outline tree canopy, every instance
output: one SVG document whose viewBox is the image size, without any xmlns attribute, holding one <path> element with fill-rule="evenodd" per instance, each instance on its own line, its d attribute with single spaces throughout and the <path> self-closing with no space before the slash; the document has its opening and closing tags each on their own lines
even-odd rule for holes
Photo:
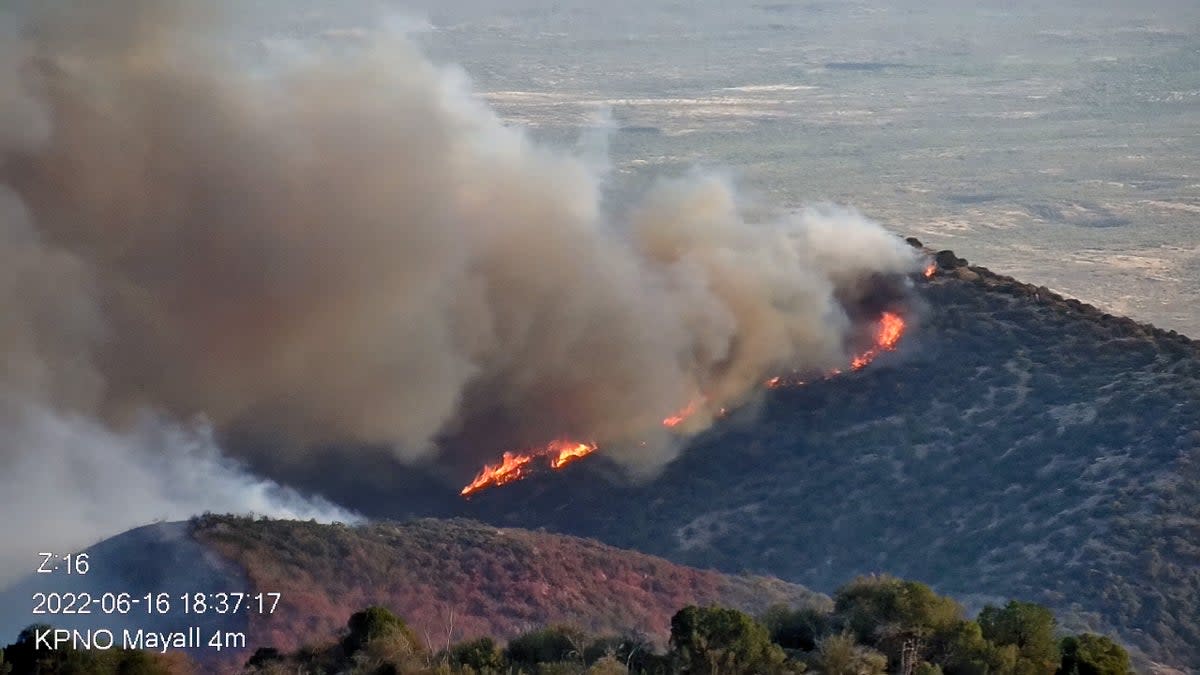
<svg viewBox="0 0 1200 675">
<path fill-rule="evenodd" d="M 635 628 L 618 635 L 593 635 L 570 625 L 557 625 L 530 631 L 513 638 L 502 648 L 492 637 L 476 636 L 436 652 L 429 650 L 403 620 L 384 607 L 372 606 L 351 615 L 340 637 L 326 645 L 303 648 L 291 654 L 261 646 L 246 660 L 243 673 L 257 675 L 336 672 L 351 675 L 419 674 L 426 675 L 783 675 L 811 672 L 826 675 L 879 675 L 908 672 L 917 675 L 1129 675 L 1130 655 L 1111 638 L 1087 633 L 1062 637 L 1052 612 L 1037 604 L 1013 600 L 1002 607 L 986 607 L 975 620 L 967 618 L 958 604 L 920 583 L 885 577 L 862 577 L 847 584 L 836 593 L 832 609 L 772 606 L 758 620 L 743 612 L 722 606 L 686 606 L 671 617 L 669 647 L 664 653 Z M 152 675 L 190 672 L 182 660 L 136 651 L 36 650 L 35 635 L 49 626 L 31 626 L 0 652 L 0 673 L 55 675 Z"/>
<path fill-rule="evenodd" d="M 1125 649 L 1106 636 L 1085 633 L 1077 636 L 1068 636 L 1061 641 L 1062 658 L 1059 675 L 1126 675 L 1131 672 L 1130 658 Z"/>
<path fill-rule="evenodd" d="M 688 606 L 676 613 L 671 622 L 671 643 L 680 673 L 700 675 L 739 672 L 754 672 L 769 673 L 778 671 L 786 658 L 783 649 L 771 642 L 767 628 L 742 612 L 728 608 Z"/>
<path fill-rule="evenodd" d="M 1018 673 L 1055 673 L 1060 664 L 1059 644 L 1055 634 L 1057 624 L 1053 613 L 1048 609 L 1037 604 L 1012 600 L 1002 608 L 987 606 L 981 611 L 978 620 L 984 638 L 1001 647 L 1012 646 L 1016 648 L 1017 658 L 1016 668 Z"/>
</svg>

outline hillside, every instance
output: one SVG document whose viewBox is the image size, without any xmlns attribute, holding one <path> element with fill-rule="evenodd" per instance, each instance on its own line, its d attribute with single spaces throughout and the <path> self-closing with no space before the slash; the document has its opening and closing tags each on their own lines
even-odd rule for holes
<svg viewBox="0 0 1200 675">
<path fill-rule="evenodd" d="M 464 520 L 349 525 L 206 515 L 190 521 L 149 525 L 102 542 L 86 552 L 98 573 L 70 574 L 76 591 L 129 593 L 125 609 L 103 610 L 104 603 L 85 606 L 92 616 L 63 611 L 0 648 L 0 673 L 119 675 L 134 673 L 170 675 L 209 672 L 273 675 L 285 673 L 412 674 L 544 673 L 665 675 L 707 672 L 784 675 L 808 672 L 877 675 L 914 669 L 920 673 L 1016 673 L 1126 675 L 1132 665 L 1126 649 L 1106 636 L 1070 633 L 1045 606 L 1014 601 L 988 606 L 973 619 L 955 599 L 937 594 L 927 585 L 886 575 L 861 576 L 840 587 L 831 599 L 774 579 L 731 576 L 681 567 L 659 559 L 567 536 L 492 527 Z M 103 628 L 126 636 L 118 644 L 53 645 L 47 622 L 58 628 Z M 36 576 L 0 599 L 8 610 L 39 590 L 63 592 L 63 585 Z M 131 644 L 127 634 L 134 631 L 164 637 Z M 157 596 L 153 612 L 138 599 L 144 592 Z M 178 645 L 165 631 L 199 637 Z M 248 594 L 244 601 L 225 598 L 227 592 Z"/>
<path fill-rule="evenodd" d="M 247 647 L 272 646 L 286 651 L 335 638 L 352 612 L 370 605 L 383 605 L 403 617 L 423 640 L 434 646 L 485 635 L 503 640 L 542 626 L 565 622 L 596 635 L 642 631 L 652 642 L 665 643 L 671 615 L 687 604 L 718 604 L 758 614 L 773 603 L 828 608 L 829 598 L 775 579 L 729 575 L 680 566 L 661 559 L 569 536 L 493 527 L 465 520 L 384 522 L 358 526 L 206 515 L 185 523 L 156 524 L 125 533 L 88 549 L 96 574 L 48 579 L 37 574 L 0 596 L 6 638 L 38 618 L 63 628 L 89 627 L 179 630 L 185 625 L 246 632 Z M 129 592 L 134 599 L 148 593 L 240 592 L 281 594 L 274 613 L 241 612 L 230 616 L 185 614 L 176 604 L 166 616 L 149 617 L 138 607 L 127 616 L 80 616 L 30 617 L 29 596 L 37 591 Z M 245 657 L 245 650 L 221 654 L 203 649 L 197 657 Z"/>
<path fill-rule="evenodd" d="M 757 409 L 737 412 L 697 439 L 656 480 L 628 485 L 601 454 L 558 471 L 459 500 L 458 484 L 411 467 L 390 472 L 369 461 L 345 463 L 322 473 L 328 495 L 371 516 L 458 515 L 492 523 L 420 521 L 352 527 L 208 517 L 191 524 L 158 525 L 117 537 L 154 536 L 167 560 L 197 560 L 203 569 L 175 562 L 164 574 L 247 575 L 246 586 L 284 593 L 279 612 L 268 621 L 250 618 L 250 644 L 291 648 L 341 629 L 349 611 L 374 603 L 387 605 L 433 642 L 443 642 L 452 609 L 455 640 L 484 633 L 504 638 L 545 623 L 569 620 L 592 632 L 636 627 L 663 639 L 670 614 L 689 602 L 720 602 L 753 611 L 775 600 L 804 601 L 815 596 L 797 586 L 697 571 L 677 565 L 770 575 L 828 593 L 860 574 L 883 572 L 924 582 L 974 608 L 1014 598 L 1052 606 L 1067 630 L 1113 633 L 1148 659 L 1180 668 L 1200 668 L 1200 411 L 1200 347 L 1185 337 L 1117 317 L 965 263 L 946 253 L 939 274 L 919 284 L 923 306 L 897 352 L 884 354 L 867 368 L 796 387 L 766 391 Z M 592 537 L 633 552 L 519 527 Z M 154 580 L 133 579 L 134 591 Z"/>
<path fill-rule="evenodd" d="M 765 394 L 760 411 L 726 421 L 698 439 L 657 480 L 635 487 L 618 482 L 603 458 L 482 495 L 460 507 L 469 515 L 508 525 L 542 526 L 645 551 L 686 564 L 766 573 L 828 592 L 857 574 L 881 571 L 927 582 L 978 607 L 982 602 L 1012 596 L 1053 606 L 1073 627 L 1115 631 L 1151 658 L 1178 666 L 1200 665 L 1200 346 L 1182 336 L 1118 317 L 966 263 L 948 252 L 940 255 L 940 272 L 919 291 L 927 304 L 898 353 L 887 354 L 865 370 Z"/>
<path fill-rule="evenodd" d="M 195 521 L 192 536 L 244 569 L 255 588 L 283 593 L 277 612 L 268 618 L 251 617 L 251 643 L 291 649 L 317 637 L 332 636 L 344 626 L 349 611 L 375 603 L 390 608 L 433 644 L 444 643 L 451 629 L 453 641 L 484 635 L 505 639 L 547 624 L 567 623 L 598 634 L 639 629 L 658 641 L 666 641 L 671 615 L 685 604 L 721 604 L 757 614 L 773 603 L 825 605 L 829 599 L 804 588 L 769 578 L 734 576 L 680 566 L 649 555 L 617 549 L 594 541 L 542 532 L 496 528 L 465 520 L 430 520 L 350 526 L 212 516 Z"/>
</svg>

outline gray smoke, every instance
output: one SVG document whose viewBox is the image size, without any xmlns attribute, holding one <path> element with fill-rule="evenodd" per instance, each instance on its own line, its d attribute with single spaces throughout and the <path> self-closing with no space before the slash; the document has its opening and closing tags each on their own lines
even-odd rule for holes
<svg viewBox="0 0 1200 675">
<path fill-rule="evenodd" d="M 141 461 L 172 442 L 150 443 L 142 430 L 149 410 L 157 426 L 202 415 L 218 431 L 243 430 L 277 439 L 281 457 L 330 443 L 385 445 L 406 460 L 437 458 L 438 440 L 491 419 L 510 420 L 480 456 L 496 454 L 504 443 L 534 442 L 565 434 L 613 445 L 615 458 L 635 473 L 650 473 L 673 456 L 660 421 L 691 400 L 706 399 L 686 430 L 702 429 L 714 411 L 746 401 L 772 371 L 842 366 L 865 327 L 846 303 L 874 280 L 910 274 L 919 264 L 911 250 L 877 225 L 848 209 L 806 210 L 769 223 L 747 223 L 729 180 L 699 173 L 649 186 L 639 203 L 613 209 L 603 201 L 604 141 L 585 137 L 578 152 L 538 146 L 475 98 L 462 72 L 432 64 L 402 35 L 367 36 L 353 47 L 296 47 L 252 64 L 234 54 L 226 17 L 199 16 L 196 3 L 114 0 L 102 3 L 58 3 L 22 18 L 23 29 L 0 35 L 0 392 L 0 487 L 6 495 L 33 470 L 69 475 L 94 464 L 136 462 L 151 478 L 171 463 Z M 213 454 L 212 480 L 246 485 Z M 169 516 L 170 493 L 147 500 Z M 240 490 L 216 490 L 218 497 L 238 506 Z"/>
</svg>

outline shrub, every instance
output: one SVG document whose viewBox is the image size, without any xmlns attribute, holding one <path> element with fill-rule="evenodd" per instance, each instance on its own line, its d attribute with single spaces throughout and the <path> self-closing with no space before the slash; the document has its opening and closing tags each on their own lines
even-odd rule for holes
<svg viewBox="0 0 1200 675">
<path fill-rule="evenodd" d="M 1081 635 L 1064 638 L 1061 643 L 1062 661 L 1058 672 L 1062 675 L 1126 675 L 1131 672 L 1129 655 L 1125 649 L 1107 637 L 1086 633 Z"/>
<path fill-rule="evenodd" d="M 508 660 L 517 665 L 532 665 L 565 661 L 582 661 L 583 652 L 586 636 L 579 630 L 565 626 L 556 626 L 524 634 L 510 641 L 506 650 Z"/>
<path fill-rule="evenodd" d="M 671 636 L 672 654 L 681 673 L 719 673 L 755 672 L 766 673 L 780 671 L 786 658 L 781 648 L 771 642 L 767 629 L 743 612 L 726 608 L 689 606 L 676 613 L 671 622 Z"/>
<path fill-rule="evenodd" d="M 489 637 L 482 637 L 457 644 L 450 649 L 449 656 L 450 663 L 455 666 L 468 666 L 479 672 L 485 672 L 499 670 L 504 667 L 504 658 L 493 639 Z"/>
</svg>

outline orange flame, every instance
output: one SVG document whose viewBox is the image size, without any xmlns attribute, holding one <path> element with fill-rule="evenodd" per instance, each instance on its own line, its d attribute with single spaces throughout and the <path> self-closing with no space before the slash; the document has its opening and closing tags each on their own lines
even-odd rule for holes
<svg viewBox="0 0 1200 675">
<path fill-rule="evenodd" d="M 807 383 L 794 372 L 788 375 L 775 376 L 768 379 L 762 384 L 769 389 L 775 389 L 785 387 L 802 386 Z M 836 370 L 835 372 L 831 374 L 836 374 Z"/>
<path fill-rule="evenodd" d="M 883 351 L 894 351 L 905 330 L 905 320 L 897 314 L 890 312 L 886 312 L 881 316 L 875 339 L 875 343 L 873 347 L 853 358 L 851 364 L 852 370 L 858 370 L 869 364 Z"/>
<path fill-rule="evenodd" d="M 523 478 L 527 470 L 526 466 L 534 459 L 534 455 L 515 453 L 505 451 L 502 457 L 502 461 L 498 463 L 485 465 L 477 475 L 473 481 L 462 489 L 460 495 L 467 496 L 485 487 L 503 485 Z"/>
<path fill-rule="evenodd" d="M 557 470 L 598 450 L 597 444 L 561 439 L 553 441 L 542 447 L 523 452 L 505 452 L 498 463 L 485 465 L 472 482 L 463 488 L 459 494 L 465 497 L 485 488 L 504 485 L 527 477 L 531 471 L 534 459 L 546 458 L 548 467 Z M 881 314 L 872 347 L 852 358 L 850 366 L 852 370 L 860 370 L 870 363 L 884 351 L 893 351 L 902 337 L 906 326 L 904 319 L 900 315 L 890 312 Z M 674 428 L 695 414 L 707 400 L 702 395 L 674 414 L 663 419 L 662 424 L 668 428 Z M 764 382 L 764 386 L 771 389 L 787 386 L 802 386 L 806 383 L 794 373 L 790 375 L 774 376 Z M 834 368 L 825 377 L 830 377 L 840 374 L 842 370 Z M 727 409 L 721 408 L 718 416 L 724 416 Z"/>
<path fill-rule="evenodd" d="M 543 447 L 524 452 L 504 452 L 501 462 L 485 465 L 471 482 L 460 491 L 461 496 L 468 496 L 484 488 L 504 485 L 525 478 L 530 472 L 532 462 L 536 459 L 547 458 L 547 464 L 554 470 L 560 469 L 571 463 L 596 451 L 599 446 L 589 443 L 583 443 L 567 440 L 555 440 Z"/>
<path fill-rule="evenodd" d="M 701 397 L 692 401 L 686 406 L 674 414 L 663 419 L 662 423 L 665 427 L 674 428 L 693 415 L 697 410 L 705 401 L 705 397 Z"/>
<path fill-rule="evenodd" d="M 932 278 L 936 274 L 937 268 L 936 263 L 930 262 L 923 272 L 923 276 L 926 278 Z"/>
<path fill-rule="evenodd" d="M 556 454 L 551 458 L 550 467 L 557 470 L 578 459 L 586 456 L 596 451 L 598 447 L 594 444 L 576 443 L 568 441 L 556 441 L 550 444 L 550 449 Z"/>
</svg>

